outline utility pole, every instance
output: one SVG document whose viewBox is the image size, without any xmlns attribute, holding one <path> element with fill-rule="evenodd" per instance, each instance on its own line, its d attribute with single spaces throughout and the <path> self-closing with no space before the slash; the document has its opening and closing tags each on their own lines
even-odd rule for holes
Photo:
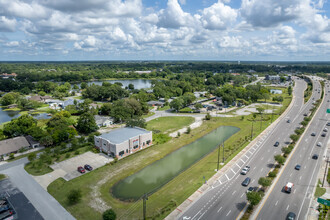
<svg viewBox="0 0 330 220">
<path fill-rule="evenodd" d="M 146 202 L 148 199 L 147 194 L 144 194 L 143 199 L 143 219 L 146 220 Z"/>
<path fill-rule="evenodd" d="M 223 145 L 223 164 L 225 162 L 225 158 L 224 149 L 224 141 L 222 145 Z"/>
<path fill-rule="evenodd" d="M 262 114 L 261 112 L 261 116 L 260 127 L 260 131 L 262 128 L 262 121 L 263 117 L 262 119 Z"/>
<path fill-rule="evenodd" d="M 252 121 L 251 135 L 251 142 L 253 138 L 253 125 L 254 121 Z"/>
<path fill-rule="evenodd" d="M 271 124 L 273 120 L 273 116 L 274 106 L 272 106 L 272 111 Z"/>
<path fill-rule="evenodd" d="M 326 166 L 323 179 L 322 184 L 322 188 L 324 185 L 324 183 L 327 172 L 329 159 L 328 161 L 329 158 L 327 156 L 326 162 Z"/>
<path fill-rule="evenodd" d="M 218 151 L 218 155 L 217 168 L 217 172 L 219 169 L 219 164 L 220 152 L 220 148 L 221 144 L 219 144 Z"/>
</svg>

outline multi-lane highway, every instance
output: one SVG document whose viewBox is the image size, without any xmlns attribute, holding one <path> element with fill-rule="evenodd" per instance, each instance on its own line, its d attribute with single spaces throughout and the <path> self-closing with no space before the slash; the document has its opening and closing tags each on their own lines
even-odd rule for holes
<svg viewBox="0 0 330 220">
<path fill-rule="evenodd" d="M 188 219 L 192 220 L 205 219 L 236 219 L 247 204 L 246 193 L 247 187 L 243 187 L 241 184 L 246 177 L 250 177 L 251 179 L 249 186 L 258 186 L 258 179 L 266 175 L 273 166 L 274 162 L 274 155 L 281 154 L 281 147 L 285 146 L 290 140 L 289 136 L 294 133 L 294 131 L 299 124 L 303 119 L 303 114 L 309 112 L 309 110 L 312 106 L 313 99 L 316 100 L 320 97 L 320 93 L 317 92 L 321 87 L 318 82 L 313 82 L 314 86 L 312 97 L 308 102 L 304 104 L 304 91 L 306 88 L 306 83 L 302 80 L 296 80 L 294 91 L 295 98 L 292 107 L 273 129 L 266 134 L 263 139 L 254 146 L 235 163 L 231 169 L 232 173 L 226 173 L 223 178 L 228 181 L 223 181 L 219 180 L 218 184 L 214 185 L 206 192 L 185 211 L 179 217 L 179 219 Z M 249 165 L 252 169 L 245 175 L 240 175 L 240 171 L 245 165 Z M 273 146 L 277 140 L 281 144 L 277 147 Z M 288 119 L 290 119 L 291 123 L 287 123 Z"/>
<path fill-rule="evenodd" d="M 310 123 L 310 125 L 301 139 L 300 143 L 296 146 L 296 150 L 288 162 L 285 168 L 267 197 L 257 210 L 255 218 L 260 219 L 265 219 L 270 220 L 285 219 L 287 214 L 290 212 L 296 213 L 297 219 L 305 219 L 308 211 L 310 202 L 313 197 L 313 188 L 317 182 L 317 178 L 321 163 L 325 156 L 329 134 L 323 129 L 328 128 L 330 131 L 330 126 L 326 125 L 329 118 L 327 115 L 326 111 L 329 106 L 330 93 L 327 93 L 330 89 L 326 84 L 325 87 L 326 94 L 324 102 L 320 106 L 318 111 L 315 115 Z M 294 185 L 291 194 L 284 193 L 283 188 L 287 182 L 292 182 Z M 294 170 L 297 164 L 301 165 L 301 170 Z M 318 159 L 312 159 L 312 155 L 318 154 Z M 326 134 L 326 136 L 322 138 L 321 134 Z M 315 132 L 315 136 L 310 135 Z M 317 146 L 319 142 L 322 146 Z"/>
</svg>

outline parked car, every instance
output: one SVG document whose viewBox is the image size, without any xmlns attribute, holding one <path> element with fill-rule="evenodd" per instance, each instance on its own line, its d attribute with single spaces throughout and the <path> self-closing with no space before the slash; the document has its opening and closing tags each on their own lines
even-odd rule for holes
<svg viewBox="0 0 330 220">
<path fill-rule="evenodd" d="M 277 140 L 274 145 L 276 147 L 280 146 L 279 145 L 279 142 Z"/>
<path fill-rule="evenodd" d="M 310 136 L 316 136 L 316 133 L 314 132 L 310 134 L 312 135 Z"/>
<path fill-rule="evenodd" d="M 328 121 L 327 126 L 330 126 L 330 122 L 329 123 Z"/>
<path fill-rule="evenodd" d="M 326 133 L 322 133 L 321 137 L 322 135 L 322 137 L 326 137 Z"/>
<path fill-rule="evenodd" d="M 295 213 L 291 212 L 289 212 L 286 218 L 286 220 L 295 220 L 296 218 L 296 217 Z"/>
<path fill-rule="evenodd" d="M 292 189 L 294 185 L 293 183 L 289 182 L 285 185 L 284 190 L 285 192 L 290 193 L 291 193 Z"/>
<path fill-rule="evenodd" d="M 77 168 L 78 172 L 82 173 L 82 174 L 86 172 L 84 168 L 80 166 Z"/>
<path fill-rule="evenodd" d="M 296 170 L 300 170 L 301 166 L 302 165 L 297 164 L 295 167 Z"/>
<path fill-rule="evenodd" d="M 318 154 L 313 154 L 312 159 L 313 159 L 317 160 L 318 158 Z"/>
<path fill-rule="evenodd" d="M 249 171 L 250 170 L 250 166 L 246 166 L 242 169 L 241 173 L 242 175 L 246 175 Z"/>
<path fill-rule="evenodd" d="M 248 186 L 251 180 L 251 178 L 247 177 L 242 183 L 243 186 Z"/>
<path fill-rule="evenodd" d="M 84 168 L 89 171 L 92 171 L 93 169 L 90 165 L 86 164 L 85 166 L 84 164 Z"/>
<path fill-rule="evenodd" d="M 320 143 L 319 141 L 317 144 L 318 147 L 321 147 L 322 145 L 321 141 Z"/>
<path fill-rule="evenodd" d="M 328 128 L 324 128 L 323 131 L 326 132 L 328 131 Z"/>
</svg>

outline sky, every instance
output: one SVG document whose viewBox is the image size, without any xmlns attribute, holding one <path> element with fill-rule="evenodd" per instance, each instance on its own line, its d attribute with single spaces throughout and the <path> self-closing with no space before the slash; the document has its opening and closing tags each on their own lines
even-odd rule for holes
<svg viewBox="0 0 330 220">
<path fill-rule="evenodd" d="M 0 0 L 0 61 L 58 61 L 93 60 L 209 60 L 274 61 L 330 61 L 330 0 L 153 0 Z"/>
</svg>

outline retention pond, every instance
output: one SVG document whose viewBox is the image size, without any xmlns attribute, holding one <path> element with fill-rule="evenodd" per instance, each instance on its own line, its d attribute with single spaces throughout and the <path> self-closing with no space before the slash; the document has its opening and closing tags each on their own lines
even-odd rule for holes
<svg viewBox="0 0 330 220">
<path fill-rule="evenodd" d="M 112 187 L 112 193 L 115 197 L 121 200 L 138 200 L 146 193 L 151 194 L 182 172 L 218 147 L 217 146 L 240 130 L 239 128 L 230 126 L 222 126 L 191 143 L 182 147 L 159 160 L 151 164 L 140 171 L 120 181 Z"/>
</svg>

